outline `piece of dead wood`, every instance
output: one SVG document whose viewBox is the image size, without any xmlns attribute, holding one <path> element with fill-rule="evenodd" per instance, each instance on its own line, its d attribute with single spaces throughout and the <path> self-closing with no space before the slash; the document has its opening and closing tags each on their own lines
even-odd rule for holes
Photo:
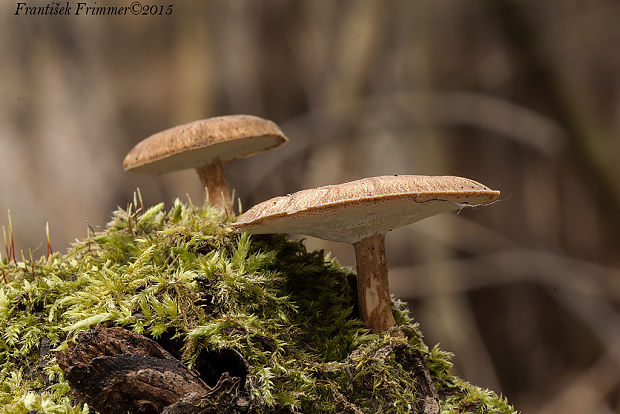
<svg viewBox="0 0 620 414">
<path fill-rule="evenodd" d="M 179 408 L 184 407 L 182 412 L 191 412 L 196 409 L 201 398 L 214 391 L 199 377 L 188 369 L 154 341 L 123 328 L 106 328 L 100 327 L 95 330 L 78 335 L 77 342 L 69 344 L 67 350 L 58 353 L 56 357 L 60 367 L 65 372 L 67 380 L 76 396 L 95 410 L 104 413 L 159 413 L 167 408 L 167 413 L 181 412 Z"/>
</svg>

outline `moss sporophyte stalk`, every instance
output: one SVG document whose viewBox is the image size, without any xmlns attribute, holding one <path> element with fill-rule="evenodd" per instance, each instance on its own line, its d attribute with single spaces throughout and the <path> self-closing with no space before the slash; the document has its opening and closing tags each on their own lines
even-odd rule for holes
<svg viewBox="0 0 620 414">
<path fill-rule="evenodd" d="M 205 355 L 218 355 L 231 361 L 243 361 L 243 368 L 229 374 L 245 377 L 216 398 L 202 400 L 200 412 L 407 413 L 421 412 L 430 392 L 437 396 L 441 413 L 515 413 L 513 408 L 503 397 L 470 384 L 450 374 L 451 354 L 424 344 L 419 327 L 408 314 L 403 303 L 392 300 L 394 319 L 406 337 L 369 333 L 358 316 L 354 273 L 318 251 L 307 252 L 302 242 L 290 241 L 283 235 L 252 236 L 232 230 L 230 220 L 216 208 L 199 208 L 176 201 L 168 212 L 161 203 L 141 213 L 131 209 L 115 211 L 105 230 L 88 239 L 76 243 L 67 254 L 54 253 L 33 263 L 10 263 L 6 257 L 2 259 L 7 283 L 0 286 L 0 413 L 88 413 L 90 408 L 75 397 L 55 357 L 82 333 L 103 326 L 120 326 L 154 339 L 212 386 L 221 372 L 202 363 Z"/>
</svg>

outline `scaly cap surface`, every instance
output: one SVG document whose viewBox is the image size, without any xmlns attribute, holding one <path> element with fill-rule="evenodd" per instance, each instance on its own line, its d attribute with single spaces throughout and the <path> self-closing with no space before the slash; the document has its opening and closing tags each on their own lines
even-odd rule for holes
<svg viewBox="0 0 620 414">
<path fill-rule="evenodd" d="M 195 168 L 209 163 L 218 156 L 223 161 L 246 157 L 281 145 L 289 141 L 276 124 L 271 121 L 256 116 L 244 115 L 230 115 L 201 120 L 177 126 L 154 134 L 139 143 L 128 152 L 123 164 L 125 170 L 137 172 L 156 173 L 161 173 L 190 168 Z"/>
<path fill-rule="evenodd" d="M 459 209 L 463 205 L 480 205 L 494 201 L 500 193 L 470 179 L 451 176 L 402 175 L 372 177 L 336 185 L 332 185 L 304 190 L 286 196 L 276 197 L 261 203 L 239 216 L 234 226 L 239 229 L 253 233 L 298 233 L 334 241 L 354 243 L 373 234 L 386 232 L 399 227 L 410 224 L 442 212 Z"/>
</svg>

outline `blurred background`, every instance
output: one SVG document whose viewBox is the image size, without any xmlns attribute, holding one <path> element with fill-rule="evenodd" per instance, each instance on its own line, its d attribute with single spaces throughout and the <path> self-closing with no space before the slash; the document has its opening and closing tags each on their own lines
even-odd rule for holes
<svg viewBox="0 0 620 414">
<path fill-rule="evenodd" d="M 117 206 L 126 207 L 138 186 L 147 205 L 189 196 L 198 204 L 204 195 L 193 170 L 154 176 L 124 173 L 121 163 L 129 148 L 150 134 L 178 124 L 217 115 L 243 113 L 259 115 L 277 122 L 290 139 L 288 146 L 225 166 L 227 177 L 246 209 L 255 203 L 296 190 L 385 174 L 461 175 L 502 191 L 502 203 L 443 215 L 392 232 L 386 237 L 391 283 L 395 296 L 408 302 L 430 345 L 436 343 L 456 354 L 454 371 L 473 383 L 501 392 L 523 413 L 620 413 L 620 48 L 620 3 L 612 0 L 518 0 L 382 0 L 264 0 L 206 1 L 154 0 L 149 4 L 174 7 L 170 16 L 15 16 L 15 2 L 0 3 L 0 224 L 8 227 L 7 209 L 11 210 L 17 249 L 33 249 L 35 257 L 45 254 L 45 222 L 49 222 L 53 249 L 66 252 L 73 239 L 86 237 L 88 224 L 100 230 Z M 306 238 L 308 247 L 327 250 L 343 264 L 354 266 L 352 246 Z"/>
</svg>

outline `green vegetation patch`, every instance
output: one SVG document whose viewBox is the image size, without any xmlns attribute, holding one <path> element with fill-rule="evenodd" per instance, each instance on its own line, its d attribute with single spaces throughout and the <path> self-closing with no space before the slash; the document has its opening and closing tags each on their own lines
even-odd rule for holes
<svg viewBox="0 0 620 414">
<path fill-rule="evenodd" d="M 450 375 L 450 354 L 424 345 L 421 333 L 401 302 L 394 301 L 394 315 L 409 340 L 369 333 L 357 317 L 355 275 L 319 251 L 307 252 L 302 242 L 289 241 L 283 235 L 251 236 L 233 231 L 228 220 L 216 210 L 183 204 L 177 200 L 167 213 L 161 203 L 140 214 L 130 209 L 117 211 L 104 231 L 78 243 L 65 255 L 56 253 L 33 264 L 27 260 L 15 263 L 2 259 L 8 284 L 0 286 L 0 413 L 89 413 L 88 407 L 75 400 L 54 355 L 81 332 L 100 326 L 122 326 L 155 339 L 190 368 L 195 370 L 213 387 L 222 368 L 208 366 L 209 356 L 242 355 L 245 378 L 214 399 L 205 401 L 205 412 L 350 412 L 354 413 L 419 412 L 423 383 L 414 366 L 416 360 L 423 361 L 438 392 L 442 413 L 515 413 L 505 399 Z"/>
</svg>

